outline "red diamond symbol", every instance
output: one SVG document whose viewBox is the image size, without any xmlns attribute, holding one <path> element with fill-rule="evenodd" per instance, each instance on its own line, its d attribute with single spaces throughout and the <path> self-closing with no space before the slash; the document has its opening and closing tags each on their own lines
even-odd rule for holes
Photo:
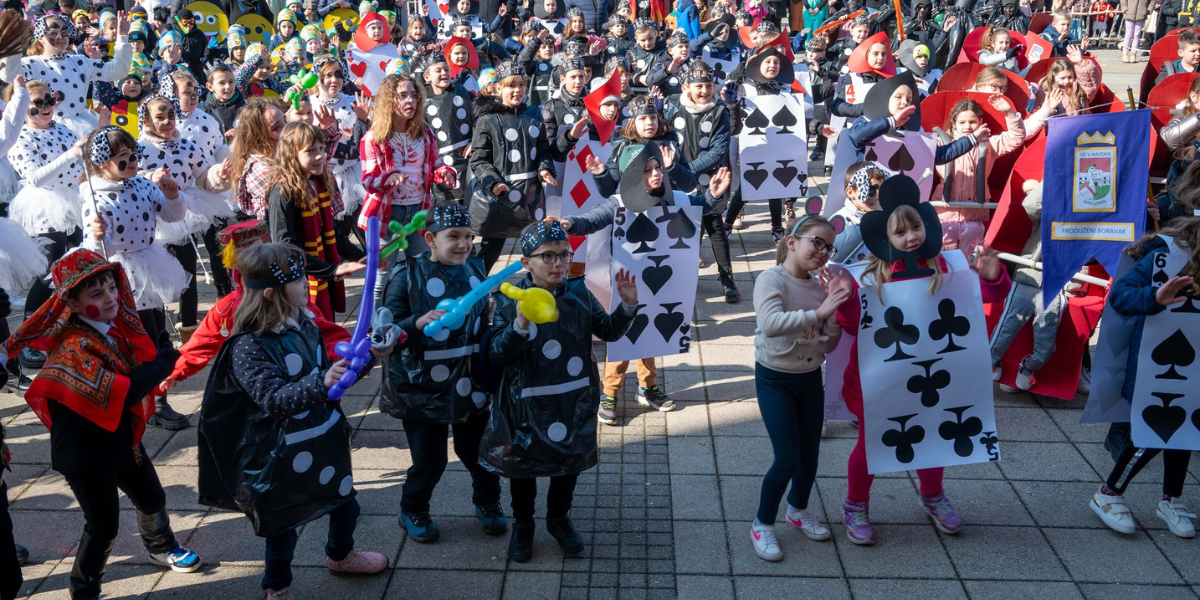
<svg viewBox="0 0 1200 600">
<path fill-rule="evenodd" d="M 568 236 L 569 245 L 572 252 L 575 252 L 579 247 L 586 239 L 586 236 Z"/>
<path fill-rule="evenodd" d="M 580 151 L 572 158 L 577 161 L 581 169 L 584 173 L 588 173 L 587 159 L 595 155 L 589 146 L 585 146 L 583 150 Z"/>
<path fill-rule="evenodd" d="M 571 196 L 579 209 L 587 202 L 591 195 L 591 194 L 584 182 L 581 180 L 574 186 L 570 192 Z"/>
</svg>

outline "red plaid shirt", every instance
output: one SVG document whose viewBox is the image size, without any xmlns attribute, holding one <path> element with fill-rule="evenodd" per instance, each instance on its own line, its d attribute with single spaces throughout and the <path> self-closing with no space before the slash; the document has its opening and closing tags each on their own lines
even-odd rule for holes
<svg viewBox="0 0 1200 600">
<path fill-rule="evenodd" d="M 266 213 L 266 195 L 273 182 L 272 177 L 272 166 L 269 158 L 259 155 L 253 155 L 246 164 L 245 171 L 236 186 L 236 200 L 241 211 L 263 221 Z M 327 160 L 332 158 L 340 140 L 340 134 L 336 126 L 323 131 Z M 343 209 L 340 195 L 335 187 L 331 201 L 335 215 Z"/>
<path fill-rule="evenodd" d="M 393 161 L 394 150 L 389 142 L 383 145 L 373 143 L 369 133 L 360 141 L 360 157 L 363 175 L 363 185 L 367 193 L 358 223 L 363 230 L 367 229 L 368 220 L 372 215 L 380 219 L 381 231 L 386 231 L 391 202 L 391 193 L 394 187 L 386 187 L 386 179 L 395 172 Z M 432 205 L 432 197 L 430 190 L 433 184 L 434 171 L 445 166 L 438 152 L 438 144 L 431 129 L 425 128 L 425 173 L 428 186 L 421 208 L 426 209 Z M 445 167 L 453 173 L 453 177 L 458 177 L 451 167 Z"/>
</svg>

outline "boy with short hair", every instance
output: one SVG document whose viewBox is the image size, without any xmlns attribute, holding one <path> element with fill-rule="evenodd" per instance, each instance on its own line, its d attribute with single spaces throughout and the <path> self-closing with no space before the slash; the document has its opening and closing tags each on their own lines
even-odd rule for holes
<svg viewBox="0 0 1200 600">
<path fill-rule="evenodd" d="M 1184 31 L 1179 37 L 1177 47 L 1179 59 L 1163 64 L 1155 81 L 1155 85 L 1171 75 L 1179 73 L 1190 73 L 1195 72 L 1200 61 L 1200 34 L 1191 29 Z"/>
<path fill-rule="evenodd" d="M 234 73 L 230 67 L 222 63 L 215 66 L 209 70 L 208 79 L 205 86 L 210 92 L 205 99 L 202 108 L 220 124 L 222 132 L 227 132 L 233 129 L 239 113 L 246 105 L 246 99 L 237 86 Z"/>
</svg>

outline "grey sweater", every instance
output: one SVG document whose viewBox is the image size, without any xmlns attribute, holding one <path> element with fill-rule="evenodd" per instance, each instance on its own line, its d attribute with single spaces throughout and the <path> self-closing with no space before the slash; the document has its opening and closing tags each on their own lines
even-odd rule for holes
<svg viewBox="0 0 1200 600">
<path fill-rule="evenodd" d="M 840 340 L 841 330 L 835 315 L 823 322 L 818 319 L 816 310 L 827 297 L 816 278 L 802 279 L 793 276 L 781 266 L 775 266 L 761 273 L 756 280 L 753 296 L 753 302 L 756 315 L 755 359 L 759 364 L 776 371 L 791 373 L 802 373 L 819 369 L 824 361 L 826 354 L 834 349 Z"/>
</svg>

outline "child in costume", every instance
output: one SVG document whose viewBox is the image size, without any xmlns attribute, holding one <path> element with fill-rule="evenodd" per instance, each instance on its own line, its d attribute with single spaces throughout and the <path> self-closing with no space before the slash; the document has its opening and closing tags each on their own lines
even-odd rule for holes
<svg viewBox="0 0 1200 600">
<path fill-rule="evenodd" d="M 334 217 L 353 224 L 366 195 L 361 164 L 359 157 L 359 139 L 366 126 L 368 117 L 368 101 L 363 97 L 357 97 L 343 92 L 347 75 L 344 65 L 336 57 L 327 54 L 317 57 L 311 70 L 319 76 L 315 95 L 309 96 L 315 107 L 320 107 L 333 113 L 342 139 L 330 162 L 330 170 L 342 198 L 343 210 Z M 361 132 L 357 136 L 352 133 L 357 129 Z"/>
<path fill-rule="evenodd" d="M 863 240 L 872 254 L 863 276 L 883 285 L 894 280 L 896 273 L 907 279 L 909 265 L 916 263 L 917 269 L 930 269 L 933 275 L 918 275 L 931 279 L 931 291 L 942 285 L 942 278 L 948 267 L 940 252 L 941 225 L 933 206 L 919 202 L 920 190 L 912 179 L 902 175 L 885 180 L 879 192 L 881 198 L 899 200 L 892 210 L 870 211 L 862 217 Z M 858 440 L 849 457 L 847 494 L 843 507 L 843 518 L 849 540 L 857 545 L 871 545 L 876 540 L 869 519 L 870 488 L 875 477 L 868 472 L 865 437 L 868 433 L 863 422 L 863 398 L 858 356 L 862 305 L 856 301 L 842 303 L 838 309 L 838 322 L 843 331 L 853 333 L 856 337 L 843 378 L 842 394 L 848 408 L 858 419 Z M 942 486 L 943 468 L 917 469 L 921 504 L 939 530 L 948 534 L 956 534 L 964 527 L 963 520 L 945 495 Z M 1010 279 L 993 250 L 985 249 L 971 268 L 979 273 L 983 302 L 1000 302 L 1008 291 Z M 853 294 L 856 299 L 859 293 L 858 281 L 853 283 Z"/>
<path fill-rule="evenodd" d="M 474 120 L 474 96 L 459 81 L 452 79 L 447 61 L 442 53 L 433 53 L 425 60 L 422 76 L 429 93 L 422 109 L 431 130 L 437 138 L 438 153 L 442 162 L 456 173 L 457 186 L 449 189 L 444 186 L 437 186 L 432 189 L 436 200 L 453 200 L 464 204 L 466 200 L 466 178 L 468 170 L 468 158 Z"/>
<path fill-rule="evenodd" d="M 835 252 L 830 256 L 831 261 L 839 263 L 850 263 L 857 262 L 862 254 L 863 244 L 860 228 L 862 217 L 868 212 L 878 209 L 879 203 L 878 189 L 888 175 L 874 163 L 867 161 L 859 161 L 850 166 L 845 173 L 846 189 L 846 204 L 831 217 L 830 221 L 835 224 L 835 231 L 841 225 L 842 230 L 835 239 Z"/>
<path fill-rule="evenodd" d="M 236 184 L 235 199 L 240 211 L 260 220 L 265 219 L 267 210 L 266 195 L 272 184 L 273 157 L 279 144 L 280 135 L 286 124 L 283 104 L 277 100 L 263 98 L 251 101 L 242 112 L 236 128 L 234 144 L 231 153 L 231 175 Z M 322 124 L 326 156 L 331 156 L 336 149 L 340 135 L 331 114 L 320 111 L 324 120 Z"/>
<path fill-rule="evenodd" d="M 1011 46 L 1012 39 L 1009 31 L 1001 27 L 989 26 L 984 33 L 978 55 L 981 64 L 1014 72 L 1020 72 L 1016 57 L 1024 48 Z"/>
<path fill-rule="evenodd" d="M 430 209 L 424 236 L 430 251 L 417 256 L 411 255 L 393 269 L 384 297 L 385 305 L 408 338 L 389 359 L 384 381 L 381 409 L 402 421 L 413 461 L 405 481 L 401 503 L 401 521 L 411 539 L 425 544 L 439 539 L 439 529 L 430 516 L 430 499 L 447 465 L 447 433 L 452 429 L 455 452 L 471 475 L 475 512 L 486 534 L 499 535 L 508 531 L 507 522 L 500 504 L 499 477 L 479 464 L 480 440 L 488 422 L 490 394 L 472 380 L 472 363 L 477 363 L 478 346 L 489 329 L 487 302 L 475 303 L 462 326 L 431 337 L 424 335 L 424 328 L 446 312 L 435 308 L 441 299 L 461 297 L 486 279 L 481 259 L 471 256 L 472 239 L 468 209 L 453 201 L 442 201 Z"/>
<path fill-rule="evenodd" d="M 155 243 L 157 219 L 170 223 L 182 221 L 187 215 L 187 197 L 179 193 L 179 185 L 166 167 L 157 169 L 146 178 L 138 175 L 138 165 L 144 151 L 127 132 L 115 125 L 95 131 L 88 139 L 84 153 L 88 179 L 82 184 L 80 194 L 83 199 L 82 220 L 85 228 L 83 247 L 102 253 L 124 267 L 133 293 L 134 302 L 146 332 L 159 347 L 171 346 L 166 324 L 165 305 L 179 299 L 191 280 L 189 275 L 162 245 Z M 155 399 L 157 409 L 148 424 L 171 429 L 188 427 L 187 417 L 173 410 L 164 396 Z"/>
<path fill-rule="evenodd" d="M 763 478 L 757 515 L 750 532 L 755 553 L 764 560 L 779 561 L 784 557 L 775 535 L 775 518 L 789 481 L 792 487 L 787 500 L 786 520 L 813 540 L 829 540 L 831 531 L 808 511 L 809 498 L 816 475 L 824 417 L 824 387 L 821 373 L 826 354 L 836 348 L 841 334 L 836 311 L 851 296 L 851 279 L 844 273 L 833 274 L 823 266 L 833 255 L 834 228 L 824 217 L 807 215 L 800 218 L 779 245 L 776 254 L 777 266 L 761 273 L 754 284 L 754 303 L 757 322 L 755 341 L 755 387 L 759 407 L 774 451 L 774 462 Z"/>
<path fill-rule="evenodd" d="M 596 415 L 600 379 L 591 345 L 592 335 L 604 341 L 615 341 L 625 334 L 634 319 L 638 294 L 634 276 L 624 270 L 615 274 L 615 292 L 622 300 L 610 315 L 585 286 L 582 277 L 565 278 L 571 255 L 566 233 L 557 221 L 532 223 L 521 233 L 522 263 L 530 272 L 515 285 L 521 289 L 540 287 L 554 295 L 559 313 L 558 321 L 534 325 L 520 312 L 515 301 L 497 292 L 493 332 L 487 347 L 487 359 L 503 373 L 481 446 L 480 462 L 489 470 L 510 480 L 514 523 L 508 554 L 514 562 L 528 562 L 532 557 L 535 524 L 534 513 L 538 477 L 550 478 L 545 525 L 564 553 L 573 556 L 585 550 L 583 541 L 573 527 L 569 515 L 578 475 L 597 464 L 597 432 Z"/>
<path fill-rule="evenodd" d="M 274 182 L 267 194 L 267 219 L 272 241 L 290 244 L 306 252 L 306 271 L 310 278 L 312 296 L 321 314 L 331 321 L 335 319 L 335 312 L 346 312 L 346 296 L 342 277 L 365 268 L 363 252 L 335 232 L 334 215 L 342 209 L 338 191 L 328 170 L 324 135 L 315 126 L 301 122 L 289 123 L 280 135 L 273 162 L 272 178 Z M 332 120 L 332 116 L 325 112 L 325 118 Z"/>
<path fill-rule="evenodd" d="M 244 297 L 235 314 L 232 336 L 222 347 L 206 387 L 199 428 L 200 495 L 202 503 L 245 512 L 259 537 L 265 537 L 265 568 L 261 585 L 270 600 L 292 600 L 292 560 L 300 526 L 329 514 L 326 567 L 335 574 L 375 574 L 389 566 L 387 556 L 354 548 L 354 533 L 360 509 L 354 490 L 350 456 L 350 429 L 340 403 L 328 399 L 328 391 L 350 368 L 349 360 L 330 360 L 320 331 L 311 319 L 304 253 L 289 244 L 267 243 L 241 251 L 237 264 L 243 277 Z M 371 348 L 375 357 L 385 356 L 391 348 Z M 363 366 L 362 375 L 367 375 L 375 359 Z"/>
<path fill-rule="evenodd" d="M 164 490 L 140 439 L 156 409 L 148 394 L 168 373 L 178 353 L 169 347 L 159 349 L 143 327 L 123 265 L 89 250 L 76 250 L 56 262 L 52 271 L 56 294 L 4 344 L 10 353 L 31 346 L 48 353 L 47 361 L 24 397 L 51 433 L 51 466 L 63 476 L 82 509 L 86 522 L 69 579 L 70 594 L 74 600 L 92 600 L 100 595 L 105 566 L 117 536 L 120 517 L 118 488 L 130 499 L 137 510 L 138 529 L 151 563 L 180 572 L 193 572 L 202 565 L 197 555 L 179 545 L 171 528 Z"/>
</svg>

